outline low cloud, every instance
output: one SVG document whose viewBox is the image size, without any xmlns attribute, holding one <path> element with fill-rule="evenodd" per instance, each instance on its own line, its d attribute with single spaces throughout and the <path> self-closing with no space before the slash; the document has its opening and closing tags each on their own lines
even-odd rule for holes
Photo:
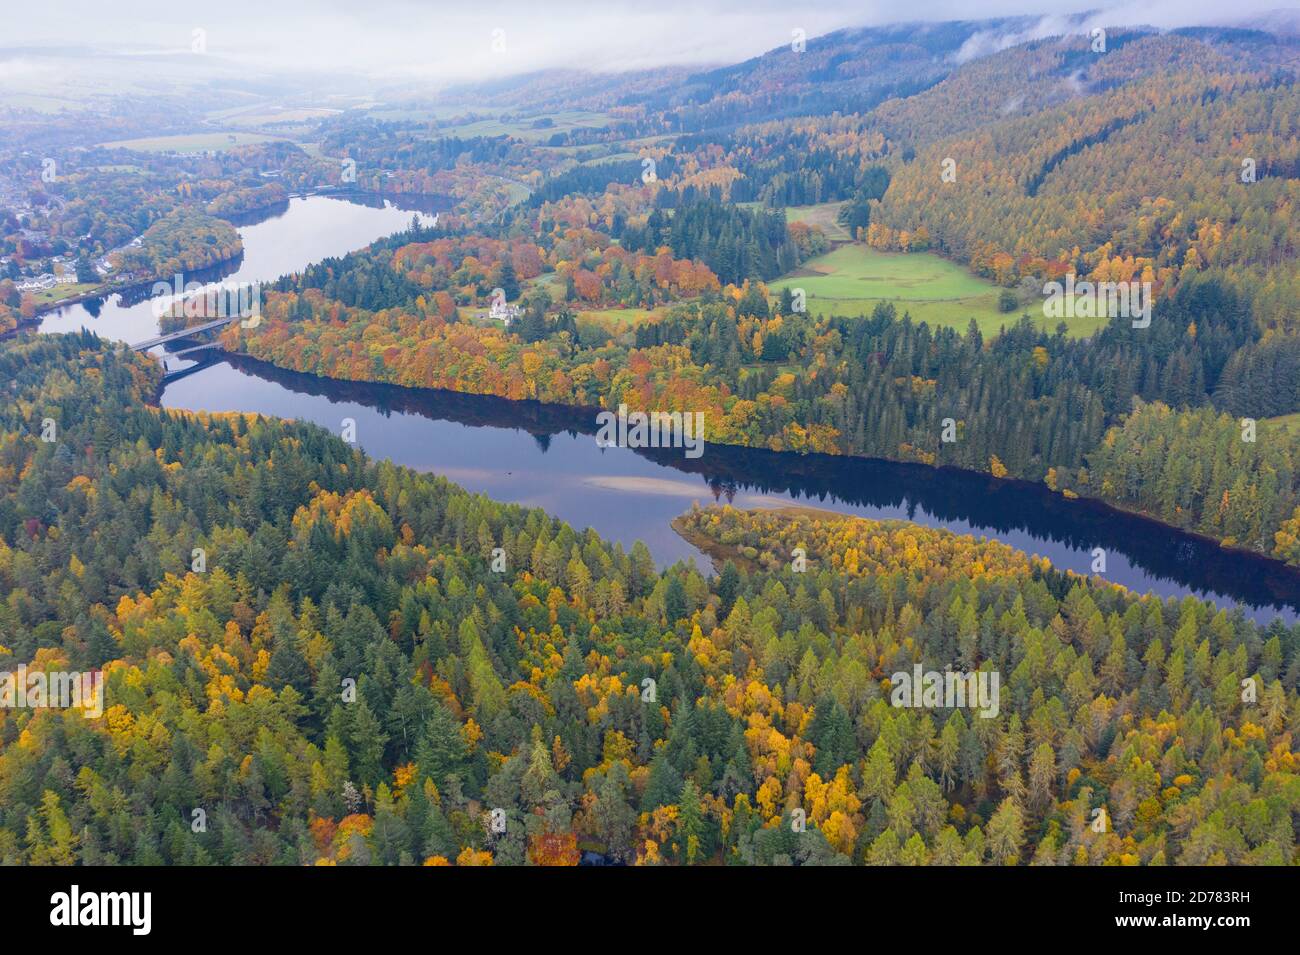
<svg viewBox="0 0 1300 955">
<path fill-rule="evenodd" d="M 845 27 L 919 20 L 931 21 L 1038 15 L 1032 27 L 1006 31 L 984 31 L 971 38 L 958 57 L 966 61 L 1027 40 L 1091 27 L 1147 24 L 1158 27 L 1236 22 L 1277 8 L 1277 0 L 1240 0 L 1229 6 L 1198 0 L 1163 0 L 1103 7 L 1038 0 L 936 0 L 922 8 L 909 0 L 887 0 L 866 6 L 858 0 L 825 0 L 819 3 L 767 0 L 606 0 L 600 4 L 570 0 L 461 3 L 406 0 L 282 0 L 227 0 L 221 4 L 175 0 L 124 0 L 107 6 L 99 0 L 70 0 L 56 5 L 33 5 L 23 13 L 22 45 L 69 48 L 78 44 L 107 51 L 186 50 L 193 30 L 205 30 L 212 55 L 263 72 L 302 71 L 363 74 L 379 80 L 477 81 L 560 66 L 602 72 L 672 65 L 732 63 L 789 44 L 793 29 L 802 29 L 809 38 Z M 499 29 L 505 45 L 494 53 L 493 37 Z"/>
</svg>

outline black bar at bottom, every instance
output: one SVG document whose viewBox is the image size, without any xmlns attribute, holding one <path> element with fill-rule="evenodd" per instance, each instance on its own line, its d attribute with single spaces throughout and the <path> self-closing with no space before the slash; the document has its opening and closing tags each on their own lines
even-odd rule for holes
<svg viewBox="0 0 1300 955">
<path fill-rule="evenodd" d="M 989 931 L 989 938 L 1033 938 L 1050 948 L 1049 938 L 1085 939 L 1129 935 L 1177 938 L 1193 932 L 1225 942 L 1255 929 L 1277 932 L 1294 925 L 1295 875 L 1284 868 L 950 868 L 885 869 L 871 868 L 663 868 L 659 869 L 421 868 L 122 868 L 11 869 L 0 873 L 12 937 L 75 935 L 82 941 L 110 937 L 129 946 L 182 944 L 203 938 L 379 943 L 404 929 L 432 932 L 431 941 L 450 929 L 472 930 L 486 943 L 583 935 L 582 925 L 651 938 L 686 928 L 681 919 L 710 924 L 733 940 L 751 934 L 770 942 L 775 936 L 838 929 L 883 940 L 900 931 L 913 939 L 933 933 Z M 117 925 L 85 925 L 86 921 L 117 921 Z"/>
</svg>

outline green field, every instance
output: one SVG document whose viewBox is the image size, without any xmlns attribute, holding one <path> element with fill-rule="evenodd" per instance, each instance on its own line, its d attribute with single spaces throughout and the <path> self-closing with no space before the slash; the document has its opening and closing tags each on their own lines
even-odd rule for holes
<svg viewBox="0 0 1300 955">
<path fill-rule="evenodd" d="M 820 228 L 832 242 L 850 241 L 852 237 L 847 229 L 838 222 L 838 214 L 844 203 L 840 201 L 804 206 L 786 207 L 787 223 L 802 222 Z"/>
<path fill-rule="evenodd" d="M 479 116 L 495 116 L 505 112 L 505 108 L 496 106 L 468 106 L 464 104 L 434 105 L 424 105 L 417 107 L 409 107 L 386 104 L 372 104 L 372 108 L 367 110 L 367 115 L 376 119 L 387 121 L 408 121 L 443 122 L 465 118 L 471 114 Z"/>
<path fill-rule="evenodd" d="M 226 117 L 223 124 L 242 128 L 283 127 L 293 124 L 301 125 L 310 124 L 340 114 L 342 110 L 322 107 L 295 107 L 283 108 L 278 107 L 243 109 Z"/>
<path fill-rule="evenodd" d="M 29 293 L 38 307 L 42 307 L 85 294 L 98 288 L 102 283 L 78 283 L 70 285 L 56 285 L 52 288 Z"/>
<path fill-rule="evenodd" d="M 522 183 L 510 180 L 506 180 L 506 184 L 509 198 L 508 197 L 509 204 L 514 205 L 525 201 L 531 196 L 531 189 Z"/>
<path fill-rule="evenodd" d="M 914 321 L 964 330 L 972 317 L 986 337 L 996 334 L 1000 328 L 1014 323 L 1026 311 L 1048 330 L 1054 329 L 1060 320 L 1043 318 L 1035 302 L 1006 314 L 998 309 L 999 287 L 932 253 L 884 253 L 859 244 L 846 244 L 807 262 L 799 270 L 768 285 L 775 295 L 785 288 L 804 288 L 809 313 L 851 317 L 870 314 L 879 301 L 893 302 L 900 315 L 907 311 Z M 1074 336 L 1090 335 L 1105 325 L 1106 319 L 1073 319 L 1069 332 Z"/>
<path fill-rule="evenodd" d="M 0 94 L 0 105 L 17 109 L 29 110 L 40 113 L 52 114 L 75 109 L 77 104 L 73 101 L 62 98 L 6 91 Z"/>
<path fill-rule="evenodd" d="M 105 148 L 122 148 L 140 152 L 170 152 L 188 154 L 212 151 L 221 151 L 239 146 L 276 141 L 283 137 L 243 132 L 213 132 L 116 141 L 99 144 Z"/>
<path fill-rule="evenodd" d="M 575 308 L 576 318 L 579 322 L 598 322 L 614 328 L 624 326 L 629 328 L 656 315 L 663 307 L 656 309 L 612 307 L 610 308 Z M 562 301 L 564 292 L 559 275 L 554 272 L 547 272 L 524 283 L 530 289 L 545 289 L 554 304 Z"/>
<path fill-rule="evenodd" d="M 1263 419 L 1259 420 L 1259 425 L 1264 426 L 1278 428 L 1285 431 L 1291 437 L 1300 435 L 1300 413 L 1293 413 L 1287 415 Z"/>
<path fill-rule="evenodd" d="M 568 110 L 530 116 L 517 119 L 497 118 L 485 119 L 465 124 L 439 124 L 432 134 L 437 137 L 450 136 L 465 138 L 477 136 L 490 137 L 508 135 L 532 143 L 544 142 L 557 133 L 579 128 L 603 128 L 610 122 L 609 117 L 603 113 L 579 110 Z M 532 123 L 543 118 L 549 118 L 554 124 L 548 127 L 534 128 Z"/>
<path fill-rule="evenodd" d="M 624 151 L 583 160 L 579 161 L 581 165 L 597 165 L 602 163 L 624 161 L 636 159 L 640 159 L 640 153 Z"/>
<path fill-rule="evenodd" d="M 523 284 L 530 288 L 541 288 L 546 290 L 553 302 L 557 300 L 557 296 L 563 297 L 563 288 L 561 287 L 559 274 L 555 272 L 544 272 L 534 278 L 526 280 Z"/>
<path fill-rule="evenodd" d="M 578 312 L 576 317 L 580 320 L 587 319 L 603 320 L 618 325 L 626 325 L 631 326 L 649 319 L 656 314 L 656 310 L 635 307 L 625 308 L 585 309 Z"/>
<path fill-rule="evenodd" d="M 802 222 L 820 228 L 832 243 L 846 242 L 851 240 L 851 235 L 838 221 L 838 215 L 845 201 L 837 201 L 801 206 L 784 207 L 787 223 Z M 766 203 L 757 201 L 736 202 L 737 207 L 755 210 L 772 210 Z"/>
</svg>

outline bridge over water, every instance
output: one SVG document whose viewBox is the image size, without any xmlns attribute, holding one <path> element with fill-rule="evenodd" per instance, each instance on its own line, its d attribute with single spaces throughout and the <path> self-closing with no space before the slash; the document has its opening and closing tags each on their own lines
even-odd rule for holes
<svg viewBox="0 0 1300 955">
<path fill-rule="evenodd" d="M 202 324 L 181 329 L 171 333 L 165 334 L 131 345 L 132 350 L 143 351 L 174 340 L 191 337 L 210 330 L 220 328 L 239 320 L 240 316 L 236 315 L 213 320 Z"/>
</svg>

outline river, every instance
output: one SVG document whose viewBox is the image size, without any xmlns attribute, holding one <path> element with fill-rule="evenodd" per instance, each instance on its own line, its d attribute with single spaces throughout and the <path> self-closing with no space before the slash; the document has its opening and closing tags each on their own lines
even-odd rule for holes
<svg viewBox="0 0 1300 955">
<path fill-rule="evenodd" d="M 165 384 L 160 400 L 164 407 L 257 413 L 312 421 L 338 433 L 344 418 L 355 420 L 357 443 L 370 454 L 446 477 L 499 500 L 540 507 L 578 527 L 588 527 L 626 546 L 643 539 L 661 566 L 683 558 L 707 566 L 702 554 L 672 531 L 669 522 L 696 501 L 756 508 L 797 502 L 865 517 L 901 519 L 992 538 L 1049 559 L 1060 568 L 1090 573 L 1097 547 L 1105 553 L 1105 579 L 1164 597 L 1201 596 L 1265 622 L 1279 616 L 1289 623 L 1300 617 L 1300 573 L 1257 555 L 1221 549 L 1213 542 L 1089 501 L 1069 501 L 1039 485 L 947 469 L 818 455 L 798 456 L 709 444 L 701 458 L 688 460 L 681 450 L 645 451 L 598 447 L 593 414 L 583 410 L 451 393 L 336 381 L 286 371 L 239 356 L 227 356 Z M 332 196 L 300 198 L 240 228 L 245 254 L 215 277 L 267 282 L 326 257 L 343 254 L 408 226 L 413 212 L 385 201 L 349 202 Z M 109 301 L 69 306 L 46 315 L 40 329 L 48 333 L 87 327 L 106 337 L 137 342 L 156 334 L 157 324 L 149 301 L 116 295 Z"/>
</svg>

